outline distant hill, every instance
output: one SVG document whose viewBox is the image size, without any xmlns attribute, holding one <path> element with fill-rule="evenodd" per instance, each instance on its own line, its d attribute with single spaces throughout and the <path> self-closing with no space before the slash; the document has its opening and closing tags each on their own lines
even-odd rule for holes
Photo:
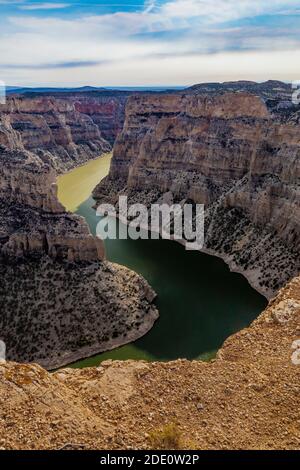
<svg viewBox="0 0 300 470">
<path fill-rule="evenodd" d="M 70 93 L 99 92 L 115 91 L 132 92 L 145 92 L 149 91 L 154 92 L 175 91 L 179 91 L 184 89 L 186 87 L 174 87 L 170 86 L 162 87 L 102 87 L 85 86 L 81 87 L 29 87 L 19 87 L 7 86 L 6 89 L 8 95 L 14 94 L 49 93 Z"/>
<path fill-rule="evenodd" d="M 73 88 L 65 87 L 67 88 L 45 87 L 19 87 L 7 86 L 6 90 L 8 94 L 15 94 L 38 93 L 47 93 L 70 92 L 81 92 L 98 91 L 105 90 L 105 88 L 92 87 L 88 86 Z"/>
<path fill-rule="evenodd" d="M 227 92 L 249 92 L 265 99 L 274 98 L 285 99 L 290 99 L 291 97 L 292 89 L 291 84 L 274 80 L 269 80 L 265 82 L 241 81 L 218 83 L 205 83 L 197 84 L 185 89 L 183 93 L 192 94 L 215 94 Z"/>
</svg>

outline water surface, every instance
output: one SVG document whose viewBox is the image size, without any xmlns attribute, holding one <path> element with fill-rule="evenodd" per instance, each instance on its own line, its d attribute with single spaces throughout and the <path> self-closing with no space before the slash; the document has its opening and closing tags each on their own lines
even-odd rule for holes
<svg viewBox="0 0 300 470">
<path fill-rule="evenodd" d="M 145 277 L 158 294 L 156 303 L 161 316 L 150 332 L 141 339 L 129 345 L 77 362 L 73 367 L 82 367 L 96 365 L 103 360 L 116 359 L 170 360 L 180 358 L 194 359 L 198 358 L 207 359 L 211 358 L 227 337 L 250 324 L 266 306 L 266 299 L 254 290 L 242 275 L 230 272 L 229 268 L 221 259 L 198 252 L 186 251 L 183 246 L 176 242 L 167 240 L 127 240 L 105 240 L 105 247 L 108 260 L 128 267 Z M 107 175 L 111 156 L 107 155 L 60 177 L 58 183 L 60 200 L 69 209 L 83 216 L 89 224 L 91 231 L 95 234 L 99 219 L 92 207 L 95 201 L 89 196 L 97 182 Z M 122 231 L 126 231 L 127 227 L 119 222 Z"/>
</svg>

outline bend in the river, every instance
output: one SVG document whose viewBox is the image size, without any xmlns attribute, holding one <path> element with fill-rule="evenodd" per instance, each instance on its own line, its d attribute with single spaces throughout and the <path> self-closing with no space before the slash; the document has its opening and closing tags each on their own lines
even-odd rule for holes
<svg viewBox="0 0 300 470">
<path fill-rule="evenodd" d="M 160 317 L 150 332 L 141 339 L 132 344 L 80 361 L 72 366 L 79 367 L 97 365 L 100 361 L 108 359 L 125 359 L 170 360 L 180 358 L 197 359 L 210 359 L 228 336 L 249 325 L 266 306 L 266 299 L 252 288 L 242 275 L 231 272 L 225 262 L 218 258 L 194 251 L 186 251 L 182 245 L 176 242 L 167 240 L 129 240 L 105 240 L 105 247 L 108 260 L 128 267 L 145 277 L 158 294 L 157 301 Z M 99 220 L 93 207 L 94 201 L 90 195 L 97 183 L 108 174 L 111 156 L 107 154 L 80 167 L 58 178 L 58 195 L 60 200 L 68 210 L 76 212 L 85 218 L 94 235 Z"/>
</svg>

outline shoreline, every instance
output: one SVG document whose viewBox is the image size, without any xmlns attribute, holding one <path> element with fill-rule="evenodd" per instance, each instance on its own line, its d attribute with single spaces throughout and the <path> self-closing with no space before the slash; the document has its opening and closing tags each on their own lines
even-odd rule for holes
<svg viewBox="0 0 300 470">
<path fill-rule="evenodd" d="M 109 340 L 104 347 L 101 347 L 99 343 L 92 346 L 87 346 L 75 352 L 67 352 L 59 356 L 59 360 L 45 361 L 39 361 L 39 364 L 46 369 L 50 371 L 55 371 L 64 368 L 72 368 L 71 366 L 75 363 L 103 353 L 111 351 L 132 343 L 143 337 L 151 330 L 155 323 L 159 318 L 159 313 L 156 308 L 151 314 L 148 314 L 145 321 L 138 330 L 128 332 L 125 340 L 120 341 L 118 338 Z"/>
<path fill-rule="evenodd" d="M 83 167 L 89 163 L 95 161 L 99 160 L 105 157 L 105 156 L 112 155 L 112 150 L 108 152 L 106 152 L 94 158 L 91 158 L 78 165 L 74 164 L 75 165 L 67 169 L 67 171 L 57 172 L 56 179 L 59 177 L 64 176 L 70 173 L 76 169 L 79 169 Z"/>
<path fill-rule="evenodd" d="M 241 269 L 231 260 L 229 256 L 222 255 L 222 254 L 210 249 L 206 248 L 202 248 L 201 250 L 194 250 L 202 253 L 216 257 L 223 260 L 228 267 L 231 272 L 243 275 L 251 287 L 257 292 L 268 300 L 268 302 L 274 298 L 277 295 L 278 291 L 276 292 L 273 291 L 269 294 L 264 290 L 257 286 L 257 278 L 252 271 L 248 272 Z M 130 222 L 118 214 L 117 213 L 116 218 L 123 224 L 128 226 Z M 184 240 L 177 240 L 172 237 L 166 239 L 180 244 L 185 247 L 186 243 Z M 141 230 L 150 231 L 146 227 L 141 225 Z M 161 231 L 157 232 L 152 232 L 157 233 L 161 236 Z M 110 215 L 110 217 L 114 217 L 114 215 Z"/>
<path fill-rule="evenodd" d="M 126 340 L 120 341 L 118 338 L 109 340 L 104 347 L 96 344 L 82 348 L 74 352 L 67 352 L 55 360 L 49 361 L 40 361 L 42 366 L 46 367 L 49 370 L 56 370 L 64 367 L 68 367 L 81 360 L 87 359 L 102 353 L 108 352 L 123 346 L 133 343 L 147 334 L 153 327 L 156 321 L 159 317 L 159 312 L 155 315 L 151 315 L 151 318 L 147 318 L 147 321 L 142 324 L 138 331 L 130 331 L 127 336 Z M 209 249 L 204 248 L 196 251 L 222 259 L 228 267 L 230 271 L 240 274 L 246 279 L 251 287 L 257 292 L 263 296 L 269 301 L 273 297 L 268 295 L 256 286 L 256 280 L 252 273 L 246 273 L 245 271 L 241 270 L 229 258 Z M 115 216 L 122 223 L 128 226 L 129 221 L 118 214 Z M 77 212 L 67 211 L 77 215 L 83 219 L 85 224 L 87 225 L 90 233 L 90 227 L 84 216 L 81 216 L 75 213 Z M 77 166 L 72 169 L 63 174 L 71 173 L 75 169 L 85 166 L 88 162 L 86 162 L 81 165 Z M 176 240 L 171 237 L 168 241 L 176 241 L 185 247 L 185 240 Z M 102 155 L 88 161 L 100 160 L 110 153 L 106 153 Z M 132 270 L 137 276 L 141 276 L 137 272 Z M 118 265 L 124 268 L 129 269 L 122 265 Z M 94 205 L 95 214 L 97 210 Z M 94 187 L 91 192 L 92 197 Z M 104 176 L 99 182 L 106 177 Z"/>
</svg>

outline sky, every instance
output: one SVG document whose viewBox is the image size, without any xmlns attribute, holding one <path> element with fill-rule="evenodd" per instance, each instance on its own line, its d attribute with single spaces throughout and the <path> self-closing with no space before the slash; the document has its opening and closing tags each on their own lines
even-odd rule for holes
<svg viewBox="0 0 300 470">
<path fill-rule="evenodd" d="M 243 79 L 259 81 L 273 79 L 289 81 L 300 80 L 300 0 L 114 0 L 110 2 L 106 0 L 74 1 L 0 0 L 0 80 L 9 85 L 36 86 L 185 86 L 208 81 L 218 82 Z"/>
</svg>

